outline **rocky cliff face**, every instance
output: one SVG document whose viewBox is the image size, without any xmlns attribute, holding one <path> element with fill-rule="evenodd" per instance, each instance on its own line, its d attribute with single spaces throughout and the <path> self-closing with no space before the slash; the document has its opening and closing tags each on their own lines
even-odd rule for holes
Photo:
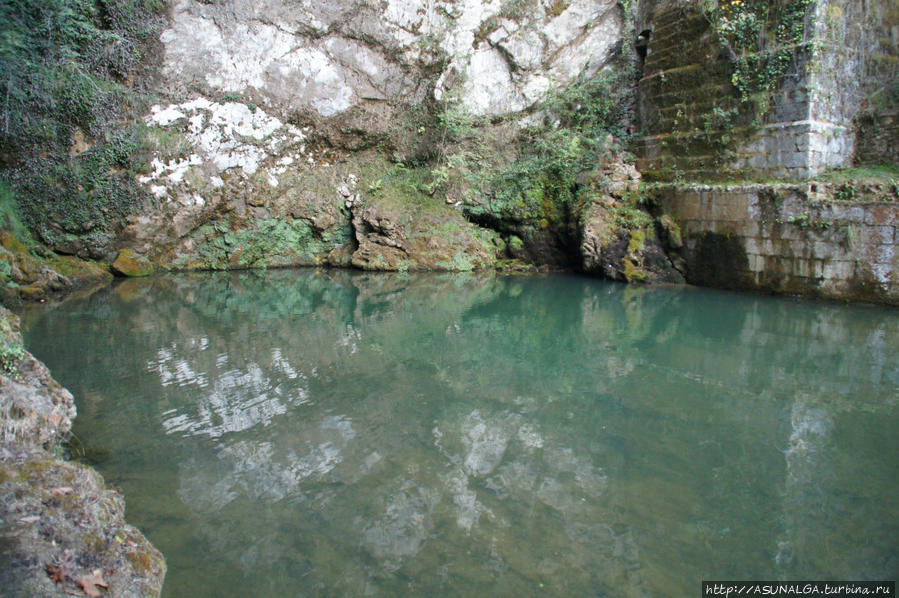
<svg viewBox="0 0 899 598">
<path fill-rule="evenodd" d="M 695 3 L 682 0 L 337 0 L 327 3 L 279 0 L 173 0 L 167 4 L 143 0 L 140 7 L 157 6 L 136 38 L 144 62 L 126 61 L 112 74 L 129 110 L 60 120 L 67 149 L 47 157 L 37 148 L 1 156 L 2 173 L 37 239 L 58 252 L 109 262 L 117 274 L 171 270 L 323 265 L 392 270 L 545 266 L 572 268 L 630 281 L 678 280 L 685 274 L 676 214 L 665 215 L 645 202 L 649 196 L 637 182 L 621 193 L 616 177 L 636 161 L 644 180 L 684 183 L 766 176 L 803 177 L 852 160 L 855 115 L 870 141 L 856 147 L 857 160 L 896 162 L 891 98 L 895 95 L 895 11 L 880 1 L 863 16 L 845 0 Z M 31 285 L 1 254 L 0 279 Z M 82 98 L 87 104 L 120 101 L 111 96 Z M 761 28 L 752 35 L 737 35 L 743 26 Z"/>
<path fill-rule="evenodd" d="M 534 104 L 551 84 L 564 85 L 583 74 L 595 74 L 619 52 L 626 32 L 622 7 L 612 0 L 489 0 L 340 0 L 324 4 L 310 1 L 288 2 L 284 0 L 211 2 L 178 0 L 172 8 L 170 24 L 160 37 L 165 47 L 163 70 L 166 87 L 179 96 L 237 94 L 286 118 L 304 115 L 314 120 L 338 118 L 331 132 L 335 140 L 354 134 L 387 134 L 392 119 L 420 102 L 455 95 L 476 115 L 500 115 L 522 110 Z"/>
<path fill-rule="evenodd" d="M 491 1 L 392 0 L 385 2 L 338 1 L 326 4 L 271 1 L 204 2 L 180 0 L 171 7 L 168 27 L 163 32 L 159 88 L 172 102 L 153 105 L 144 119 L 155 148 L 151 168 L 139 178 L 152 194 L 153 208 L 132 216 L 117 242 L 168 268 L 222 268 L 316 264 L 349 265 L 369 269 L 468 269 L 494 266 L 498 260 L 515 257 L 567 266 L 566 244 L 576 248 L 577 239 L 565 240 L 578 220 L 576 214 L 552 230 L 535 215 L 527 223 L 473 218 L 464 199 L 433 183 L 433 170 L 446 163 L 452 136 L 446 114 L 494 126 L 505 140 L 506 164 L 513 160 L 518 133 L 537 117 L 531 111 L 548 91 L 631 65 L 632 15 L 612 0 L 519 0 Z M 418 166 L 421 180 L 411 181 L 405 194 L 390 186 L 392 168 Z M 512 251 L 522 236 L 532 251 Z"/>
</svg>

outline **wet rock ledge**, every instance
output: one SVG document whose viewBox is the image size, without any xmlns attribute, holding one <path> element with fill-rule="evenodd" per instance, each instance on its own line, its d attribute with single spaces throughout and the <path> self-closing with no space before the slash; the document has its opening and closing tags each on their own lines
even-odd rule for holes
<svg viewBox="0 0 899 598">
<path fill-rule="evenodd" d="M 166 569 L 164 558 L 138 530 L 124 521 L 124 500 L 115 491 L 105 487 L 102 477 L 88 466 L 59 459 L 60 443 L 70 430 L 75 408 L 72 395 L 52 378 L 47 368 L 23 348 L 17 316 L 0 306 L 0 587 L 5 597 L 88 596 L 143 597 L 160 595 Z"/>
</svg>

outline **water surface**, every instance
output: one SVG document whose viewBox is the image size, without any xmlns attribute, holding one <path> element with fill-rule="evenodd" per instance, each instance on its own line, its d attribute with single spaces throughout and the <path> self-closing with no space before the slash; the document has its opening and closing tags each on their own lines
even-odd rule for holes
<svg viewBox="0 0 899 598">
<path fill-rule="evenodd" d="M 899 439 L 899 315 L 896 310 L 845 306 L 689 289 L 628 287 L 574 276 L 403 275 L 303 270 L 176 276 L 126 282 L 53 310 L 31 310 L 24 318 L 28 346 L 77 397 L 76 450 L 127 496 L 128 516 L 166 556 L 169 568 L 164 594 L 169 597 L 426 595 L 441 596 L 696 596 L 701 579 L 895 579 L 899 570 Z"/>
</svg>

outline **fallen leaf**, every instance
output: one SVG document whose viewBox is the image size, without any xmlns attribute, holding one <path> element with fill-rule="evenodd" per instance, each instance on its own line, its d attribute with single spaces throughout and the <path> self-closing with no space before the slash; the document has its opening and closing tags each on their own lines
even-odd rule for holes
<svg viewBox="0 0 899 598">
<path fill-rule="evenodd" d="M 95 571 L 92 575 L 79 577 L 77 580 L 78 585 L 82 588 L 84 594 L 92 598 L 98 598 L 103 596 L 98 587 L 107 588 L 109 587 L 100 574 Z"/>
<path fill-rule="evenodd" d="M 45 569 L 50 579 L 55 583 L 64 582 L 66 577 L 64 572 L 61 566 L 57 564 L 48 564 Z"/>
</svg>

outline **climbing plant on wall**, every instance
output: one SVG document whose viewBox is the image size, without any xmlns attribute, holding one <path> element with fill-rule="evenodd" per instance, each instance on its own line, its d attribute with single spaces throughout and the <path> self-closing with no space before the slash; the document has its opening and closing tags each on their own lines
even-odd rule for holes
<svg viewBox="0 0 899 598">
<path fill-rule="evenodd" d="M 795 62 L 807 39 L 806 28 L 807 15 L 815 0 L 720 0 L 706 11 L 714 25 L 719 42 L 733 65 L 732 83 L 739 93 L 742 103 L 752 105 L 758 118 L 768 109 L 771 94 L 780 86 L 784 76 Z"/>
</svg>

